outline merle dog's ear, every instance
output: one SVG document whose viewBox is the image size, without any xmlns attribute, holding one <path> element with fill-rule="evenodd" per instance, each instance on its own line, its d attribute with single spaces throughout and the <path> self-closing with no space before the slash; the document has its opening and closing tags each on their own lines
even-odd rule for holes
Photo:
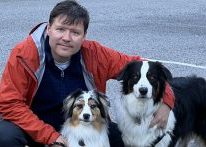
<svg viewBox="0 0 206 147">
<path fill-rule="evenodd" d="M 101 103 L 106 107 L 110 107 L 110 103 L 107 96 L 104 94 L 100 92 L 98 92 L 98 97 Z"/>
<path fill-rule="evenodd" d="M 64 100 L 63 105 L 63 109 L 65 120 L 68 118 L 72 117 L 72 111 L 75 99 L 76 98 L 70 95 Z"/>
<path fill-rule="evenodd" d="M 109 106 L 110 108 L 110 103 L 107 96 L 104 94 L 100 92 L 98 92 L 96 91 L 98 102 L 99 100 L 100 111 L 103 118 L 108 118 L 109 114 L 108 109 Z"/>
<path fill-rule="evenodd" d="M 158 62 L 155 63 L 159 64 L 160 68 L 161 66 L 161 71 L 162 71 L 165 77 L 165 79 L 169 81 L 172 80 L 173 76 L 172 78 L 172 73 L 170 72 L 168 68 L 165 67 L 162 63 Z"/>
<path fill-rule="evenodd" d="M 65 114 L 65 119 L 66 119 L 72 116 L 73 106 L 76 99 L 81 93 L 82 95 L 82 90 L 80 89 L 78 89 L 76 90 L 66 97 L 66 98 L 63 102 L 63 110 Z"/>
</svg>

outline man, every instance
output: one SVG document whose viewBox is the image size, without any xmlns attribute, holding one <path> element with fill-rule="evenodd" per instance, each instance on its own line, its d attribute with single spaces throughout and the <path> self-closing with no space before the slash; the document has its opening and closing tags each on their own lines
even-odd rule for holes
<svg viewBox="0 0 206 147">
<path fill-rule="evenodd" d="M 53 143 L 64 143 L 64 140 L 58 132 L 63 122 L 62 107 L 62 103 L 68 94 L 78 88 L 85 90 L 97 89 L 102 92 L 105 92 L 106 86 L 106 81 L 110 79 L 115 79 L 125 64 L 132 60 L 143 60 L 137 56 L 128 56 L 106 47 L 105 47 L 94 41 L 85 40 L 86 35 L 89 22 L 89 16 L 86 9 L 74 1 L 67 0 L 59 3 L 54 7 L 50 14 L 49 23 L 43 23 L 34 28 L 29 36 L 15 47 L 12 51 L 7 64 L 3 73 L 0 85 L 0 113 L 2 117 L 2 121 L 0 121 L 0 142 L 1 146 L 35 146 L 49 145 Z M 156 124 L 161 128 L 166 124 L 170 109 L 174 104 L 174 97 L 168 84 L 165 92 L 164 103 L 151 124 L 152 127 Z M 115 123 L 110 123 L 109 130 L 109 134 L 111 146 L 123 146 L 120 134 L 117 129 Z"/>
</svg>

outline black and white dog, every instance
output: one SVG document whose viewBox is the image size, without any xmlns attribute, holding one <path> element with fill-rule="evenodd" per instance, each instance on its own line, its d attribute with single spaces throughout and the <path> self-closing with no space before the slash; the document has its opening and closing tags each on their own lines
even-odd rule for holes
<svg viewBox="0 0 206 147">
<path fill-rule="evenodd" d="M 103 94 L 94 90 L 90 91 L 87 91 L 77 90 L 70 95 L 65 99 L 63 108 L 65 112 L 65 118 L 66 120 L 62 128 L 61 133 L 66 140 L 67 141 L 67 145 L 73 147 L 79 147 L 83 146 L 90 147 L 109 147 L 108 130 L 107 120 L 108 116 L 108 104 L 107 97 Z"/>
<path fill-rule="evenodd" d="M 142 61 L 138 62 L 137 61 L 133 61 L 126 66 L 123 70 L 119 78 L 122 84 L 122 91 L 121 104 L 118 108 L 123 114 L 118 116 L 117 121 L 119 127 L 122 132 L 122 135 L 125 146 L 140 147 L 144 147 L 155 146 L 160 147 L 175 146 L 178 140 L 183 138 L 192 133 L 194 133 L 200 137 L 205 143 L 206 139 L 206 83 L 205 79 L 198 77 L 193 76 L 191 77 L 181 77 L 173 78 L 169 70 L 159 62 Z M 149 129 L 149 125 L 153 117 L 153 115 L 157 110 L 162 102 L 162 97 L 165 90 L 165 85 L 167 81 L 171 86 L 175 96 L 176 96 L 174 109 L 170 113 L 167 125 L 165 129 L 157 128 L 157 126 Z"/>
</svg>

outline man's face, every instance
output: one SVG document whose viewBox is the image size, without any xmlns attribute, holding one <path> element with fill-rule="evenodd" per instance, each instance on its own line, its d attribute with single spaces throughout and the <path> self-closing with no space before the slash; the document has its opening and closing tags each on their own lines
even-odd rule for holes
<svg viewBox="0 0 206 147">
<path fill-rule="evenodd" d="M 55 60 L 59 62 L 64 62 L 68 61 L 71 57 L 73 55 L 79 51 L 82 44 L 85 38 L 86 34 L 84 31 L 84 26 L 82 22 L 78 23 L 70 24 L 66 24 L 64 23 L 66 18 L 66 16 L 57 16 L 59 17 L 55 18 L 52 24 L 48 24 L 47 29 L 47 33 L 49 37 L 49 42 L 51 49 L 52 55 Z"/>
</svg>

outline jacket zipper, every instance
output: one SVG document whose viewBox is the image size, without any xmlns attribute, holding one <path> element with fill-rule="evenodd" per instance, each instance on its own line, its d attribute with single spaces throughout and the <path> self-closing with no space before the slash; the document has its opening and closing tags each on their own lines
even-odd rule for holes
<svg viewBox="0 0 206 147">
<path fill-rule="evenodd" d="M 61 70 L 61 77 L 64 78 L 64 70 Z"/>
</svg>

